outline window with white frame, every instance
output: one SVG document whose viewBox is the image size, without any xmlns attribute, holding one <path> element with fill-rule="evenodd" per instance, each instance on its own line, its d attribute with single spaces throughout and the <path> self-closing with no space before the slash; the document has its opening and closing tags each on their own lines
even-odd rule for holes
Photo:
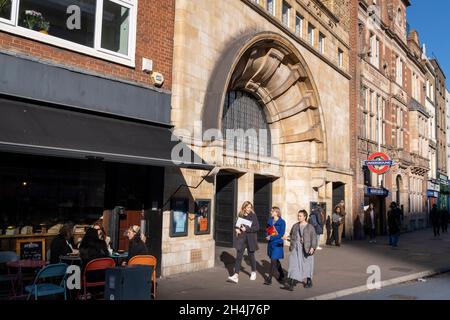
<svg viewBox="0 0 450 320">
<path fill-rule="evenodd" d="M 283 1 L 282 8 L 282 22 L 284 26 L 289 27 L 290 25 L 290 19 L 291 7 L 287 2 Z"/>
<path fill-rule="evenodd" d="M 325 54 L 325 37 L 326 39 L 325 35 L 323 35 L 320 31 L 319 34 L 319 51 L 321 54 Z"/>
<path fill-rule="evenodd" d="M 340 49 L 338 49 L 338 65 L 341 69 L 343 66 L 343 54 L 344 54 L 342 50 Z"/>
<path fill-rule="evenodd" d="M 15 11 L 14 4 L 12 0 L 0 0 L 0 21 L 4 20 L 5 22 L 7 21 L 11 21 L 12 19 L 13 14 L 11 13 Z"/>
<path fill-rule="evenodd" d="M 403 60 L 398 56 L 397 55 L 396 62 L 396 82 L 401 86 L 403 86 Z"/>
<path fill-rule="evenodd" d="M 136 0 L 0 0 L 0 5 L 6 1 L 6 9 L 0 6 L 0 30 L 9 32 L 71 50 L 130 65 L 134 64 L 136 21 Z"/>
<path fill-rule="evenodd" d="M 267 10 L 270 14 L 275 15 L 275 0 L 267 0 Z"/>
<path fill-rule="evenodd" d="M 380 44 L 379 40 L 376 36 L 372 34 L 370 39 L 371 57 L 370 61 L 372 65 L 373 65 L 377 68 L 379 68 L 379 64 L 380 56 L 379 57 L 380 51 Z"/>
<path fill-rule="evenodd" d="M 314 46 L 314 42 L 315 38 L 314 35 L 315 31 L 315 27 L 310 23 L 308 23 L 308 40 L 310 45 L 313 46 Z"/>
<path fill-rule="evenodd" d="M 360 136 L 363 138 L 367 138 L 366 123 L 367 125 L 367 98 L 368 90 L 365 86 L 364 88 L 363 86 L 361 94 L 362 104 L 361 116 L 360 119 L 361 119 Z"/>
<path fill-rule="evenodd" d="M 295 34 L 299 37 L 303 37 L 303 23 L 304 19 L 301 15 L 297 13 L 296 15 L 295 30 Z"/>
</svg>

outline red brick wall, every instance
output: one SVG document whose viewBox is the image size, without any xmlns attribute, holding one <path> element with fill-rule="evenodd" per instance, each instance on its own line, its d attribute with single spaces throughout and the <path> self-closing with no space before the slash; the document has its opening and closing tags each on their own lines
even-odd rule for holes
<svg viewBox="0 0 450 320">
<path fill-rule="evenodd" d="M 138 7 L 136 49 L 136 64 L 135 68 L 128 67 L 71 51 L 63 49 L 17 36 L 5 33 L 0 31 L 0 49 L 27 55 L 50 62 L 69 66 L 106 76 L 125 80 L 135 82 L 146 85 L 152 85 L 151 80 L 149 75 L 142 72 L 142 57 L 153 59 L 154 71 L 160 72 L 164 75 L 165 81 L 163 88 L 170 90 L 172 79 L 173 41 L 174 26 L 175 0 L 139 0 Z"/>
<path fill-rule="evenodd" d="M 358 139 L 358 128 L 360 127 L 358 113 L 358 102 L 360 94 L 359 61 L 358 53 L 361 48 L 358 47 L 358 34 L 359 36 L 358 27 L 358 0 L 350 0 L 350 46 L 351 47 L 350 54 L 350 73 L 352 77 L 350 81 L 350 119 L 349 123 L 350 137 L 350 160 L 351 168 L 354 173 L 352 183 L 353 194 L 352 201 L 352 206 L 354 209 L 352 221 L 356 216 L 359 209 L 359 202 L 357 182 L 357 178 L 358 174 L 362 174 L 360 166 L 358 164 L 358 151 L 357 147 Z"/>
</svg>

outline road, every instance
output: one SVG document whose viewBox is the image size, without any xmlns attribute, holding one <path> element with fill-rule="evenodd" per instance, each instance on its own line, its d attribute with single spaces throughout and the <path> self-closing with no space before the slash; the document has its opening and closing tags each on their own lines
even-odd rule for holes
<svg viewBox="0 0 450 320">
<path fill-rule="evenodd" d="M 450 300 L 450 272 L 425 279 L 425 282 L 419 281 L 418 280 L 383 288 L 379 290 L 373 290 L 369 292 L 362 293 L 344 297 L 337 300 Z"/>
</svg>

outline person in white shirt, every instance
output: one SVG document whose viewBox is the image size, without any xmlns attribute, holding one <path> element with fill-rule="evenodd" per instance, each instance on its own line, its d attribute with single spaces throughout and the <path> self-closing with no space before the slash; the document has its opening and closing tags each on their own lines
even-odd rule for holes
<svg viewBox="0 0 450 320">
<path fill-rule="evenodd" d="M 378 215 L 376 211 L 375 212 L 374 204 L 370 202 L 369 208 L 365 211 L 364 218 L 364 226 L 366 235 L 369 235 L 369 242 L 372 243 L 376 243 L 376 230 Z"/>
</svg>

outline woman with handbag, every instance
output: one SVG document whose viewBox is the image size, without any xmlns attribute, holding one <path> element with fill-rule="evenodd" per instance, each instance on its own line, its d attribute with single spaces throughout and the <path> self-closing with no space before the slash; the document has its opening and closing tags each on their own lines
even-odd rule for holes
<svg viewBox="0 0 450 320">
<path fill-rule="evenodd" d="M 281 217 L 281 211 L 279 207 L 272 207 L 271 213 L 271 217 L 268 221 L 266 231 L 266 238 L 268 241 L 267 252 L 271 262 L 269 276 L 264 283 L 266 285 L 272 285 L 272 278 L 275 271 L 278 270 L 279 276 L 278 281 L 283 281 L 284 277 L 284 272 L 279 259 L 284 259 L 284 244 L 283 237 L 285 233 L 286 225 L 285 221 Z"/>
<path fill-rule="evenodd" d="M 238 278 L 245 249 L 246 248 L 251 261 L 251 273 L 250 280 L 256 280 L 256 262 L 255 253 L 258 249 L 257 237 L 257 233 L 259 230 L 259 224 L 257 216 L 253 210 L 253 206 L 251 202 L 245 201 L 242 206 L 237 218 L 237 220 L 241 219 L 249 224 L 238 225 L 236 220 L 233 241 L 234 249 L 235 247 L 237 253 L 235 265 L 235 272 L 232 276 L 228 277 L 228 282 L 238 283 Z"/>
<path fill-rule="evenodd" d="M 287 289 L 292 292 L 295 282 L 295 281 L 302 282 L 305 288 L 312 288 L 312 281 L 314 266 L 314 257 L 313 255 L 317 247 L 317 236 L 314 227 L 307 222 L 308 214 L 306 210 L 300 210 L 298 213 L 298 223 L 294 224 L 291 230 L 289 238 L 290 244 L 290 250 L 288 278 L 289 278 Z"/>
</svg>

